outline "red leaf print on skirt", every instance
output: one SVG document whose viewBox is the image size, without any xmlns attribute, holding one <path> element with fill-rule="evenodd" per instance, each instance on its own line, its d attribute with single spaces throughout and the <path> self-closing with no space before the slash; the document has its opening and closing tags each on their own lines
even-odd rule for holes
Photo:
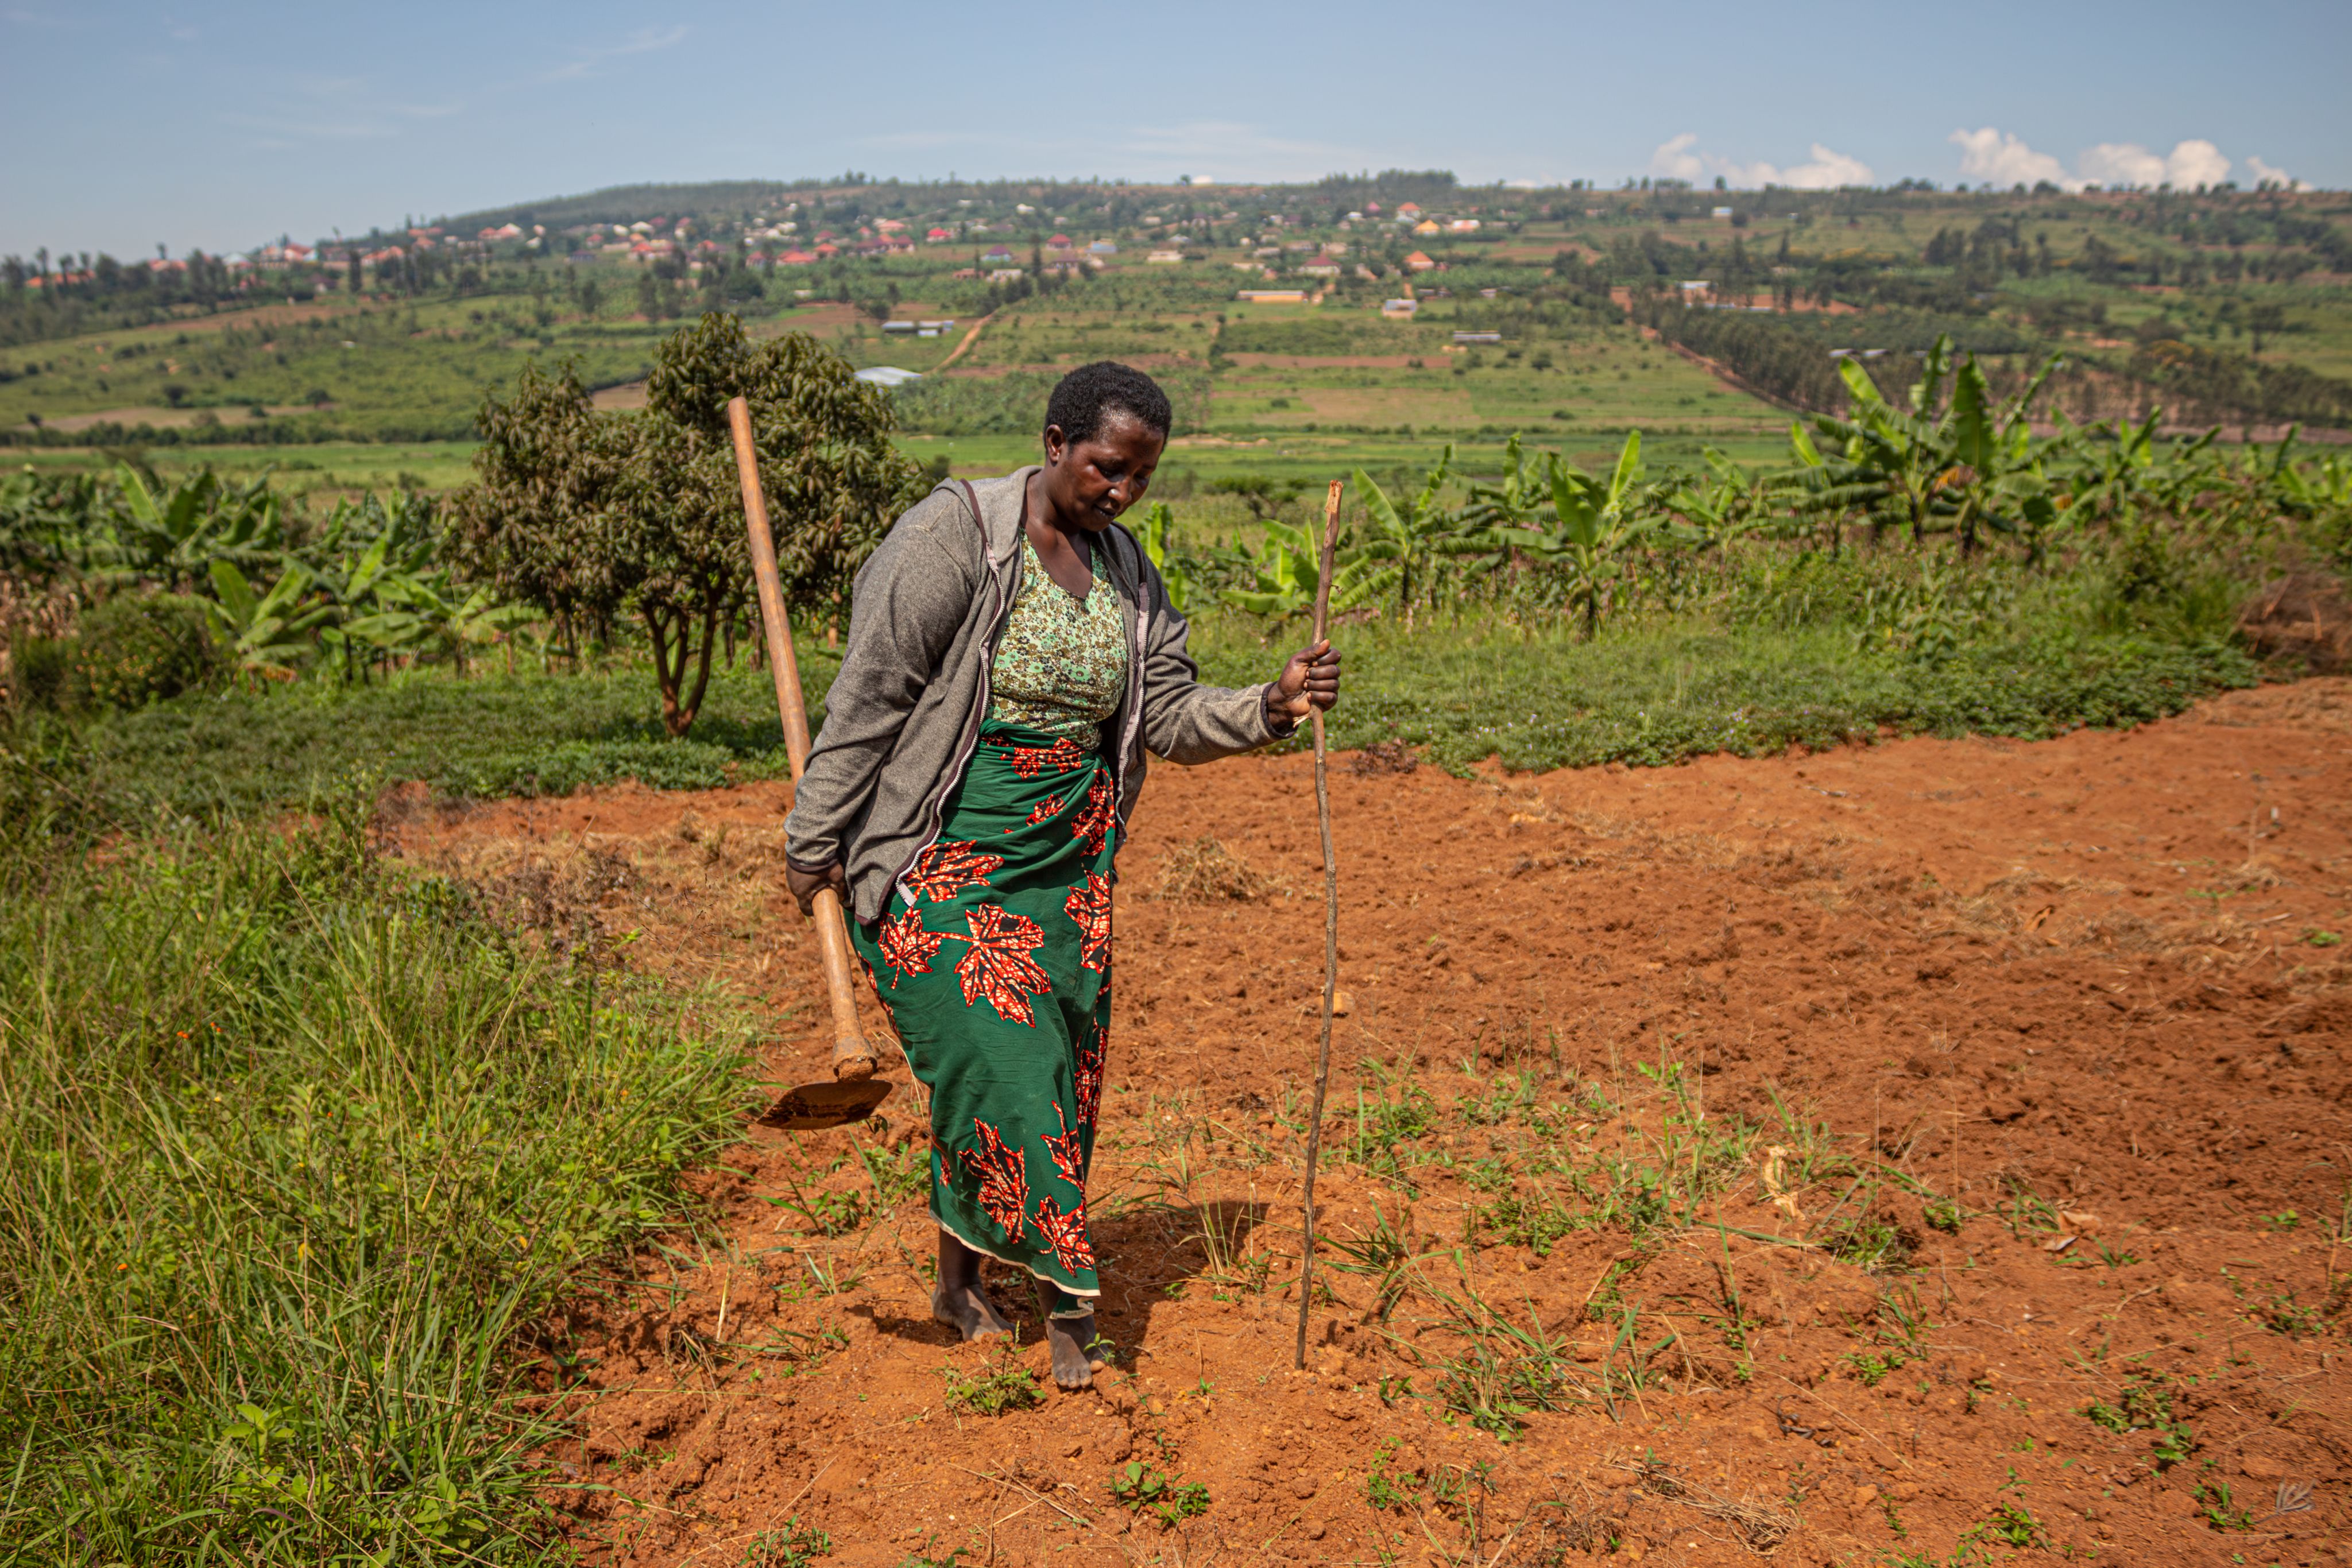
<svg viewBox="0 0 2352 1568">
<path fill-rule="evenodd" d="M 1072 771 L 1084 764 L 1087 753 L 1067 736 L 1056 739 L 1049 748 L 1013 745 L 1008 749 L 1015 775 L 1024 779 L 1035 779 L 1044 768 L 1050 767 L 1057 773 Z"/>
<path fill-rule="evenodd" d="M 899 975 L 930 973 L 930 962 L 947 936 L 926 931 L 916 910 L 909 908 L 899 917 L 884 919 L 880 924 L 878 944 L 885 963 L 900 973 L 893 977 L 892 986 L 895 989 Z"/>
<path fill-rule="evenodd" d="M 1025 1155 L 1022 1151 L 1007 1146 L 995 1129 L 975 1117 L 973 1124 L 982 1145 L 980 1151 L 961 1150 L 960 1159 L 968 1174 L 979 1179 L 976 1201 L 1008 1237 L 1018 1238 L 1022 1233 L 1027 1208 L 1028 1190 L 1025 1178 Z"/>
<path fill-rule="evenodd" d="M 1097 1120 L 1107 1061 L 1108 1024 L 1090 1031 L 1077 1051 L 1075 1070 L 1075 1100 L 1082 1127 L 1092 1127 Z"/>
<path fill-rule="evenodd" d="M 1041 966 L 1028 955 L 1044 942 L 1044 932 L 1033 920 L 998 905 L 979 905 L 967 911 L 969 951 L 956 967 L 967 1007 L 984 997 L 1003 1019 L 1034 1026 L 1035 1017 L 1028 996 L 1048 994 L 1051 980 Z"/>
<path fill-rule="evenodd" d="M 1041 1197 L 1034 1222 L 1064 1268 L 1074 1271 L 1097 1266 L 1087 1233 L 1084 1200 L 1073 1210 L 1064 1215 L 1054 1197 Z"/>
<path fill-rule="evenodd" d="M 1066 803 L 1063 797 L 1055 795 L 1047 797 L 1032 809 L 1025 821 L 1030 824 L 1034 825 L 1049 820 L 1062 811 Z"/>
<path fill-rule="evenodd" d="M 1045 1135 L 1042 1137 L 1058 1174 L 1064 1179 L 1083 1191 L 1085 1184 L 1086 1158 L 1082 1145 L 1083 1122 L 1080 1129 L 1070 1128 L 1057 1103 L 1055 1110 L 1065 1130 L 1057 1136 Z"/>
<path fill-rule="evenodd" d="M 976 850 L 976 841 L 935 843 L 924 852 L 905 879 L 908 885 L 932 902 L 946 902 L 963 887 L 988 884 L 988 876 L 1005 863 L 1003 856 Z"/>
<path fill-rule="evenodd" d="M 1114 799 L 1108 771 L 1098 769 L 1089 784 L 1086 805 L 1074 822 L 1073 836 L 1083 841 L 1086 852 L 1090 854 L 1101 852 L 1108 836 L 1115 826 Z"/>
<path fill-rule="evenodd" d="M 1066 911 L 1080 928 L 1082 946 L 1082 967 L 1107 973 L 1111 947 L 1112 898 L 1110 879 L 1102 873 L 1088 872 L 1085 886 L 1072 889 L 1066 901 Z"/>
</svg>

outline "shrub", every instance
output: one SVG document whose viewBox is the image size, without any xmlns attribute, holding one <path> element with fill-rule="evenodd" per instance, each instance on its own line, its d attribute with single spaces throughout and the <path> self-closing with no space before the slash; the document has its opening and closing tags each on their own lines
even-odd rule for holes
<svg viewBox="0 0 2352 1568">
<path fill-rule="evenodd" d="M 67 711 L 131 709 L 206 686 L 222 667 L 198 600 L 175 595 L 121 595 L 84 613 L 77 634 L 64 639 L 25 639 L 14 653 L 19 704 Z"/>
</svg>

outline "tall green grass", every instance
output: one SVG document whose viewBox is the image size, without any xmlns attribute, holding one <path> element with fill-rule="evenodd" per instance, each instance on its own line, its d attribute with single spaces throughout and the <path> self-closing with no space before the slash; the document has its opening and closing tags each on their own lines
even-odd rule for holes
<svg viewBox="0 0 2352 1568">
<path fill-rule="evenodd" d="M 91 1564 L 520 1563 L 553 1555 L 530 1453 L 546 1434 L 519 1373 L 534 1325 L 582 1263 L 682 1213 L 677 1177 L 731 1137 L 748 1090 L 742 1042 L 718 1005 L 656 993 L 520 947 L 475 913 L 463 892 L 373 860 L 358 812 L 344 810 L 296 831 L 246 826 L 62 859 L 20 850 L 0 868 L 0 1563 Z"/>
</svg>

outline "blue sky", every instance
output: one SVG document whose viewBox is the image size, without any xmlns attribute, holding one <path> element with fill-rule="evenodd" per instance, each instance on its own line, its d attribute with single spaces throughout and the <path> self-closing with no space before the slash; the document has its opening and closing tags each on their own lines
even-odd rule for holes
<svg viewBox="0 0 2352 1568">
<path fill-rule="evenodd" d="M 1570 4 L 1063 5 L 627 5 L 591 0 L 559 5 L 121 3 L 118 0 L 0 0 L 0 117 L 9 154 L 0 183 L 0 250 L 218 251 L 631 182 L 825 174 L 1308 179 L 1337 170 L 1447 166 L 1468 180 L 1601 181 L 1662 172 L 1734 183 L 2052 177 L 2064 182 L 2288 176 L 2331 188 L 2352 184 L 2352 123 L 2341 81 L 2352 47 L 2352 4 L 2250 0 L 2230 6 L 1997 0 L 1974 5 Z"/>
</svg>

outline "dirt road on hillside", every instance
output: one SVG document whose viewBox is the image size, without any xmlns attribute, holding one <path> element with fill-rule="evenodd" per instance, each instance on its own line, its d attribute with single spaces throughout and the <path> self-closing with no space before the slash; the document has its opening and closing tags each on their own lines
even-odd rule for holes
<svg viewBox="0 0 2352 1568">
<path fill-rule="evenodd" d="M 1090 1203 L 1121 1365 L 1090 1391 L 985 1417 L 973 1407 L 1045 1364 L 1033 1331 L 1011 1355 L 956 1345 L 928 1317 L 919 1106 L 902 1091 L 884 1129 L 799 1139 L 756 1130 L 711 1177 L 709 1234 L 645 1254 L 549 1329 L 541 1391 L 572 1427 L 560 1503 L 593 1563 L 782 1563 L 784 1521 L 829 1533 L 835 1563 L 1561 1563 L 1588 1552 L 1669 1564 L 1998 1561 L 2039 1550 L 2145 1565 L 2351 1562 L 2352 1400 L 2344 1376 L 2352 988 L 2352 681 L 2238 692 L 2154 727 L 2042 742 L 1908 740 L 1803 758 L 1461 779 L 1366 758 L 1338 763 L 1344 991 L 1328 1143 L 1327 1278 L 1308 1373 L 1288 1370 L 1298 1230 L 1299 1092 L 1311 1070 L 1322 927 L 1309 764 L 1293 756 L 1155 771 L 1121 867 L 1112 1061 Z M 509 917 L 660 976 L 748 991 L 776 1011 L 775 1079 L 814 1077 L 826 1058 L 813 945 L 781 894 L 782 787 L 695 794 L 621 790 L 460 810 L 389 800 L 385 832 L 404 856 L 467 876 Z M 1169 902 L 1152 894 L 1209 837 L 1262 882 L 1255 897 Z M 1113 1495 L 1136 1464 L 1154 1500 Z"/>
</svg>

